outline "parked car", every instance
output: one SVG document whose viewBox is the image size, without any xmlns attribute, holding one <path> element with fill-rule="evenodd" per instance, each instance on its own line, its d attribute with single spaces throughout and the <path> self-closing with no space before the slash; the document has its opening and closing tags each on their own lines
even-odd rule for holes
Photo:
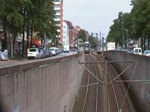
<svg viewBox="0 0 150 112">
<path fill-rule="evenodd" d="M 46 57 L 46 53 L 44 49 L 43 48 L 39 48 L 39 53 L 40 51 L 39 55 L 40 53 L 39 57 L 41 58 L 45 58 Z"/>
<path fill-rule="evenodd" d="M 150 50 L 145 50 L 143 54 L 143 55 L 148 56 L 150 56 Z"/>
<path fill-rule="evenodd" d="M 27 57 L 28 59 L 35 58 L 40 58 L 40 53 L 38 48 L 31 48 L 27 49 Z"/>
<path fill-rule="evenodd" d="M 51 51 L 53 56 L 56 56 L 57 55 L 57 51 L 56 47 L 50 47 L 50 51 Z"/>
<path fill-rule="evenodd" d="M 60 53 L 59 48 L 54 49 L 56 50 L 56 55 L 58 55 Z"/>
<path fill-rule="evenodd" d="M 48 48 L 44 48 L 46 55 L 46 57 L 51 57 L 52 55 L 52 53 L 50 49 Z"/>
</svg>

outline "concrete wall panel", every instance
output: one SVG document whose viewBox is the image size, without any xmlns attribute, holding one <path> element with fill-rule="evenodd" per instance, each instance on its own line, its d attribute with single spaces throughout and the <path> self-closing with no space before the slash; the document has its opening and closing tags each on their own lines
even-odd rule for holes
<svg viewBox="0 0 150 112">
<path fill-rule="evenodd" d="M 135 62 L 136 62 L 128 71 L 123 74 L 123 78 L 129 80 L 149 80 L 150 78 L 150 57 L 148 57 L 140 55 L 130 54 L 126 52 L 118 51 L 107 51 L 106 53 L 105 51 L 105 56 L 106 56 L 111 60 L 116 61 L 120 60 L 124 61 L 127 60 L 131 60 Z M 132 82 L 130 87 L 129 92 L 132 96 L 133 97 L 131 97 L 134 102 L 135 107 L 137 108 L 137 112 L 149 112 L 150 110 L 150 91 L 149 82 Z M 132 63 L 130 62 L 117 62 L 115 65 L 117 69 L 121 72 L 122 71 Z"/>
<path fill-rule="evenodd" d="M 1 75 L 0 76 L 0 112 L 65 112 L 63 111 L 69 112 L 72 108 L 73 102 L 74 104 L 74 99 L 80 87 L 82 78 L 83 68 L 79 65 L 78 60 L 84 61 L 84 54 L 74 54 L 76 55 L 67 56 L 64 58 L 50 59 L 38 60 L 34 61 L 31 63 L 23 63 L 19 65 L 16 65 L 5 68 L 0 68 Z"/>
</svg>

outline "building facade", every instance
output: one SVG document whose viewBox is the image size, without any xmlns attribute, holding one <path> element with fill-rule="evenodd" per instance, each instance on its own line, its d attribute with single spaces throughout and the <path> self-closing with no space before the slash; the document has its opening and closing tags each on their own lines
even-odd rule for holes
<svg viewBox="0 0 150 112">
<path fill-rule="evenodd" d="M 64 20 L 63 23 L 63 36 L 62 43 L 65 44 L 69 44 L 70 48 L 77 47 L 77 43 L 76 42 L 78 35 L 78 30 L 75 26 L 74 27 L 70 21 Z"/>
<path fill-rule="evenodd" d="M 69 44 L 69 26 L 68 21 L 64 20 L 63 23 L 63 31 L 62 44 Z"/>
<path fill-rule="evenodd" d="M 62 43 L 63 31 L 63 0 L 54 0 L 54 9 L 56 13 L 55 16 L 54 20 L 55 20 L 58 27 L 57 31 L 59 34 L 57 38 L 58 38 L 60 43 Z"/>
<path fill-rule="evenodd" d="M 70 38 L 70 46 L 73 47 L 77 47 L 77 43 L 76 42 L 78 35 L 78 31 L 75 26 L 72 26 L 70 30 L 70 34 L 69 32 Z"/>
</svg>

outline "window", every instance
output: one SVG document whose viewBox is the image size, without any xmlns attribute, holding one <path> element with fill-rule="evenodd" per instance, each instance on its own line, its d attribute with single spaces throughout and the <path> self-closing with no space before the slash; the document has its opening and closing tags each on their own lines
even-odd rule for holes
<svg viewBox="0 0 150 112">
<path fill-rule="evenodd" d="M 55 18 L 60 18 L 60 15 L 55 15 Z"/>
<path fill-rule="evenodd" d="M 60 10 L 55 10 L 56 13 L 60 13 Z"/>
<path fill-rule="evenodd" d="M 60 21 L 56 21 L 56 24 L 60 24 Z"/>
<path fill-rule="evenodd" d="M 59 4 L 55 4 L 54 7 L 59 8 L 60 8 L 60 5 Z"/>
</svg>

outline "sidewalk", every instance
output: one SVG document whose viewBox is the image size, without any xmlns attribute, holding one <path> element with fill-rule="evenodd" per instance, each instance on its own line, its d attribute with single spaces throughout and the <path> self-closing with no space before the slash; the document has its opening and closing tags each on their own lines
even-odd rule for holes
<svg viewBox="0 0 150 112">
<path fill-rule="evenodd" d="M 14 64 L 16 64 L 23 61 L 26 61 L 28 59 L 25 57 L 15 57 L 13 58 L 8 58 L 8 60 L 4 60 L 4 61 L 0 59 L 0 68 L 6 66 L 10 65 L 8 66 L 10 66 Z"/>
</svg>

